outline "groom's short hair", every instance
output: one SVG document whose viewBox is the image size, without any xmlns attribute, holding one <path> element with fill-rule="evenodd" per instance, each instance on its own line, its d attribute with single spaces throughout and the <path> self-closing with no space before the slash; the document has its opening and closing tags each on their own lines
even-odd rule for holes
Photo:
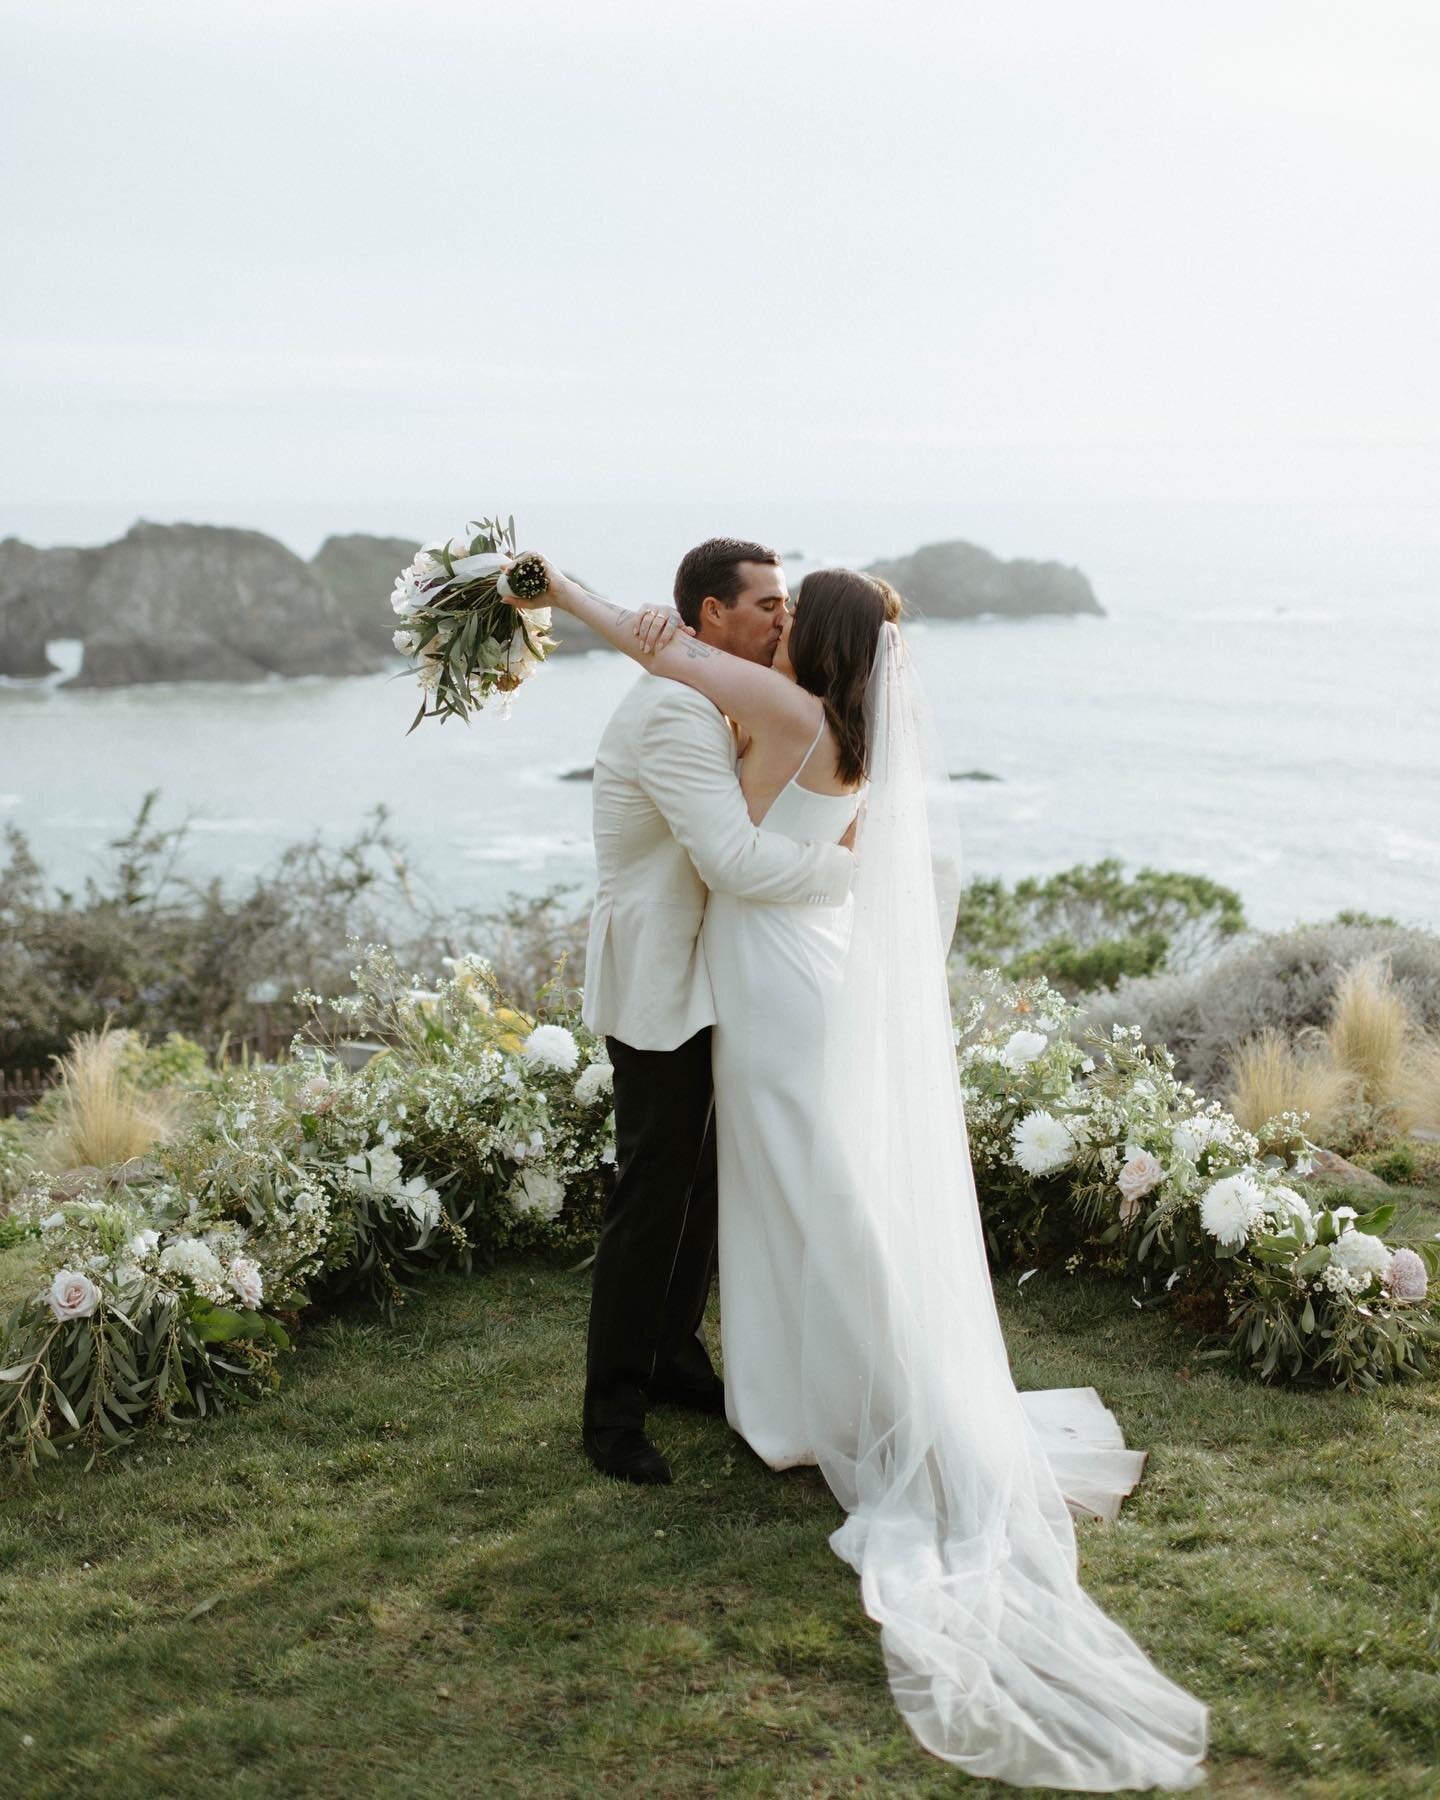
<svg viewBox="0 0 1440 1800">
<path fill-rule="evenodd" d="M 742 583 L 740 565 L 749 562 L 779 567 L 782 559 L 778 552 L 766 546 L 750 541 L 721 537 L 707 540 L 689 551 L 679 564 L 674 582 L 674 603 L 685 623 L 694 629 L 699 629 L 701 605 L 706 597 L 713 596 L 727 606 L 734 606 Z"/>
</svg>

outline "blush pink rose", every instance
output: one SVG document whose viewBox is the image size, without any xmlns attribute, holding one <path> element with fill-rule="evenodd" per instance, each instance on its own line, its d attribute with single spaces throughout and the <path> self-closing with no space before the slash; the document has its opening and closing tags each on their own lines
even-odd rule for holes
<svg viewBox="0 0 1440 1800">
<path fill-rule="evenodd" d="M 1122 1223 L 1128 1225 L 1138 1216 L 1141 1200 L 1164 1180 L 1164 1168 L 1150 1151 L 1140 1151 L 1125 1163 L 1116 1180 L 1122 1196 L 1120 1215 Z"/>
<path fill-rule="evenodd" d="M 60 1323 L 90 1316 L 98 1307 L 100 1298 L 99 1291 L 91 1279 L 83 1273 L 70 1270 L 60 1270 L 55 1276 L 46 1299 L 54 1318 Z"/>
</svg>

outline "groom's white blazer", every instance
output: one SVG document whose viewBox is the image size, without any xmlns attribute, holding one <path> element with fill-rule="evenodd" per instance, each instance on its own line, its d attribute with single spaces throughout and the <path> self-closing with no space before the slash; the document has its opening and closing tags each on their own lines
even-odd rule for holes
<svg viewBox="0 0 1440 1800">
<path fill-rule="evenodd" d="M 836 844 L 803 844 L 753 825 L 737 780 L 735 743 L 724 717 L 708 699 L 680 683 L 645 673 L 619 705 L 602 736 L 595 765 L 593 799 L 598 888 L 589 930 L 583 1017 L 592 1030 L 641 1050 L 672 1050 L 716 1019 L 700 934 L 709 889 L 764 902 L 839 905 L 848 893 L 854 859 Z"/>
</svg>

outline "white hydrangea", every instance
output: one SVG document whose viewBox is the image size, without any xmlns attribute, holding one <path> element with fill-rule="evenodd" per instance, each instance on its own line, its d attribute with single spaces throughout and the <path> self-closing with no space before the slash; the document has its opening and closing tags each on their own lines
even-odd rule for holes
<svg viewBox="0 0 1440 1800">
<path fill-rule="evenodd" d="M 1300 1194 L 1291 1188 L 1282 1185 L 1273 1189 L 1267 1198 L 1266 1209 L 1275 1219 L 1277 1230 L 1284 1232 L 1298 1224 L 1305 1243 L 1313 1243 L 1315 1236 L 1315 1221 L 1310 1206 Z"/>
<path fill-rule="evenodd" d="M 523 1169 L 509 1189 L 508 1198 L 513 1209 L 521 1215 L 536 1215 L 548 1221 L 555 1219 L 562 1209 L 565 1195 L 564 1182 L 552 1171 L 536 1165 Z"/>
<path fill-rule="evenodd" d="M 582 1072 L 575 1084 L 574 1093 L 577 1103 L 583 1106 L 592 1106 L 613 1092 L 614 1073 L 613 1066 L 607 1062 L 592 1062 Z"/>
<path fill-rule="evenodd" d="M 528 1061 L 539 1067 L 549 1067 L 565 1072 L 574 1071 L 579 1059 L 579 1047 L 572 1033 L 564 1027 L 555 1025 L 539 1025 L 533 1029 L 523 1044 L 523 1052 Z"/>
<path fill-rule="evenodd" d="M 162 1273 L 181 1276 L 197 1286 L 217 1287 L 223 1285 L 224 1273 L 221 1263 L 212 1248 L 200 1240 L 192 1237 L 182 1237 L 168 1244 L 160 1253 L 159 1268 Z"/>
<path fill-rule="evenodd" d="M 1012 1129 L 1012 1148 L 1015 1162 L 1025 1172 L 1033 1176 L 1041 1176 L 1056 1172 L 1071 1162 L 1074 1152 L 1074 1140 L 1067 1126 L 1046 1110 L 1035 1110 L 1024 1116 Z"/>
<path fill-rule="evenodd" d="M 1043 1033 L 1026 1029 L 1021 1029 L 1012 1033 L 1001 1050 L 1000 1059 L 1011 1071 L 1018 1071 L 1043 1054 L 1048 1047 L 1048 1039 Z"/>
<path fill-rule="evenodd" d="M 1344 1231 L 1331 1247 L 1331 1263 L 1351 1274 L 1366 1279 L 1377 1276 L 1383 1278 L 1389 1270 L 1391 1253 L 1382 1240 L 1375 1235 L 1358 1231 L 1352 1227 Z"/>
<path fill-rule="evenodd" d="M 1207 1188 L 1200 1201 L 1200 1217 L 1203 1228 L 1219 1242 L 1231 1248 L 1237 1248 L 1246 1242 L 1253 1224 L 1264 1209 L 1265 1196 L 1253 1179 L 1243 1174 L 1220 1179 Z"/>
</svg>

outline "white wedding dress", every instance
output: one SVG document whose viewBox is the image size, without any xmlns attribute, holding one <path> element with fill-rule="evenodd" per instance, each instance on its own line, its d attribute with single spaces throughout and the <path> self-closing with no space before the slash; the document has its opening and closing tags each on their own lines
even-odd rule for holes
<svg viewBox="0 0 1440 1800">
<path fill-rule="evenodd" d="M 1016 1393 L 995 1308 L 965 1133 L 944 969 L 959 868 L 944 838 L 950 798 L 898 628 L 886 626 L 868 694 L 872 780 L 863 795 L 827 796 L 800 786 L 809 756 L 769 808 L 762 827 L 804 841 L 838 841 L 863 801 L 854 892 L 842 907 L 759 904 L 712 893 L 702 934 L 717 1012 L 713 1049 L 719 1170 L 719 1267 L 723 1367 L 729 1423 L 772 1468 L 817 1463 L 848 1516 L 829 1541 L 860 1576 L 865 1610 L 878 1621 L 894 1699 L 923 1745 L 976 1777 L 1091 1791 L 1193 1787 L 1203 1779 L 1207 1707 L 1166 1678 L 1078 1586 L 1073 1515 L 1113 1518 L 1144 1466 L 1093 1387 Z"/>
</svg>

